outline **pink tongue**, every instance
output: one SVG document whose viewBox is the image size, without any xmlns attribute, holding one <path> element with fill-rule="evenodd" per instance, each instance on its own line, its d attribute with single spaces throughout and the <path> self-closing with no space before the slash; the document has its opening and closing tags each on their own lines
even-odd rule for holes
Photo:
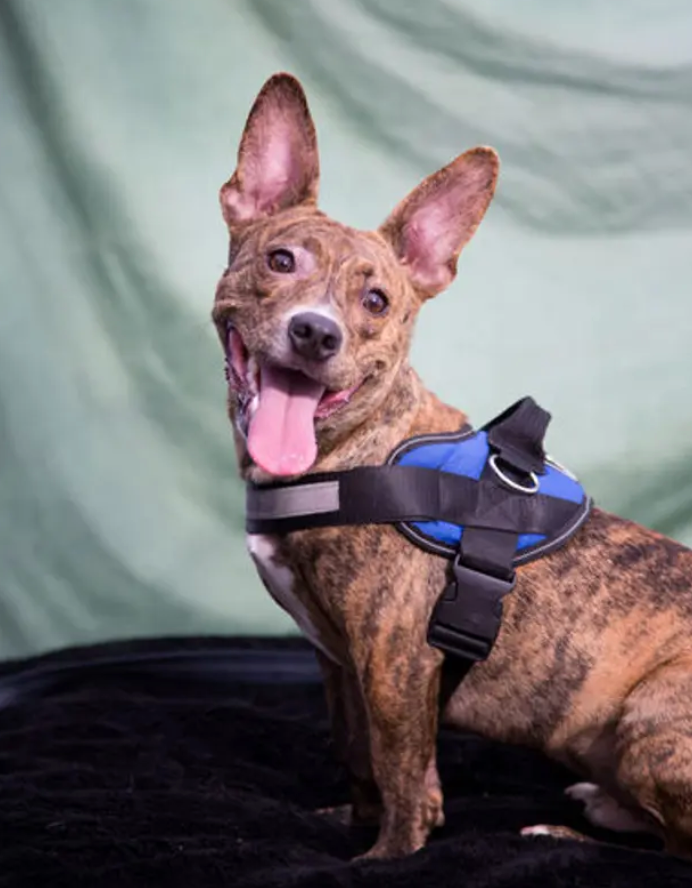
<svg viewBox="0 0 692 888">
<path fill-rule="evenodd" d="M 296 475 L 308 471 L 316 460 L 317 448 L 314 427 L 315 411 L 326 388 L 296 371 L 261 365 L 259 404 L 250 421 L 248 436 L 249 453 L 256 464 L 271 475 Z"/>
</svg>

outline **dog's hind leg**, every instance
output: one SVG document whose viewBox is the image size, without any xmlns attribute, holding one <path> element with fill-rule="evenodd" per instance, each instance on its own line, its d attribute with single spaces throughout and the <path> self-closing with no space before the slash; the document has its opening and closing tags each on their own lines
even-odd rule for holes
<svg viewBox="0 0 692 888">
<path fill-rule="evenodd" d="M 627 808 L 596 784 L 584 782 L 569 786 L 564 792 L 568 797 L 583 804 L 585 818 L 595 826 L 621 833 L 657 833 L 655 826 L 645 812 Z M 597 841 L 568 827 L 555 825 L 541 824 L 521 829 L 521 835 L 526 836 L 549 836 L 554 838 L 581 841 Z"/>
<path fill-rule="evenodd" d="M 626 700 L 617 731 L 619 750 L 617 781 L 636 801 L 660 829 L 667 851 L 692 860 L 692 657 L 666 663 L 655 670 L 633 690 Z"/>
<path fill-rule="evenodd" d="M 613 797 L 600 787 L 592 783 L 585 782 L 572 785 L 565 790 L 565 795 L 574 800 L 584 804 L 584 816 L 595 826 L 623 833 L 651 832 L 653 827 L 649 817 L 642 811 L 635 810 L 625 807 Z"/>
</svg>

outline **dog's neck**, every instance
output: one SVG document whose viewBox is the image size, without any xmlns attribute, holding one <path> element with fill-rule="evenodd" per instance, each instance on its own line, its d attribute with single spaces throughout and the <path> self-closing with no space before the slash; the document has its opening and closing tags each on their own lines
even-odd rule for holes
<svg viewBox="0 0 692 888">
<path fill-rule="evenodd" d="M 444 403 L 425 387 L 418 375 L 409 365 L 405 365 L 399 372 L 387 396 L 368 416 L 366 420 L 341 437 L 320 436 L 319 456 L 311 472 L 341 471 L 363 465 L 381 465 L 400 442 L 415 435 L 459 430 L 467 420 L 463 412 Z M 264 483 L 274 480 L 249 462 L 244 442 L 239 447 L 241 473 L 244 479 L 259 483 Z"/>
</svg>

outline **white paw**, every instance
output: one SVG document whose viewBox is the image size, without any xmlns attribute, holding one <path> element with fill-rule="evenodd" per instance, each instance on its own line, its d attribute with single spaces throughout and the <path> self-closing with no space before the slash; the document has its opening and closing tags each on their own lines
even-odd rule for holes
<svg viewBox="0 0 692 888">
<path fill-rule="evenodd" d="M 584 815 L 593 825 L 618 832 L 652 832 L 652 827 L 644 813 L 629 809 L 623 806 L 615 799 L 595 784 L 583 782 L 568 787 L 565 791 L 565 795 L 574 800 L 584 803 Z"/>
<path fill-rule="evenodd" d="M 596 784 L 585 782 L 581 782 L 565 788 L 564 794 L 576 801 L 580 801 L 586 804 L 590 802 L 603 791 Z"/>
<path fill-rule="evenodd" d="M 520 834 L 523 836 L 549 836 L 553 834 L 549 827 L 542 825 L 536 825 L 534 826 L 526 827 L 521 829 Z"/>
</svg>

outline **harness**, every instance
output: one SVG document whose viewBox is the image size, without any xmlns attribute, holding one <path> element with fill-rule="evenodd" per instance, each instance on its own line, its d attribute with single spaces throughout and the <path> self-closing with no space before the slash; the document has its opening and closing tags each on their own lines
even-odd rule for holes
<svg viewBox="0 0 692 888">
<path fill-rule="evenodd" d="M 363 466 L 344 471 L 313 474 L 294 481 L 246 486 L 246 528 L 249 533 L 280 534 L 316 527 L 379 524 L 393 524 L 412 544 L 450 561 L 449 582 L 435 605 L 428 628 L 428 643 L 452 657 L 461 669 L 488 658 L 500 629 L 503 598 L 515 588 L 515 568 L 554 551 L 566 543 L 588 517 L 593 502 L 574 476 L 544 452 L 543 441 L 551 416 L 529 397 L 520 400 L 477 431 L 467 424 L 457 432 L 426 435 L 405 440 L 392 452 L 384 466 Z"/>
</svg>

